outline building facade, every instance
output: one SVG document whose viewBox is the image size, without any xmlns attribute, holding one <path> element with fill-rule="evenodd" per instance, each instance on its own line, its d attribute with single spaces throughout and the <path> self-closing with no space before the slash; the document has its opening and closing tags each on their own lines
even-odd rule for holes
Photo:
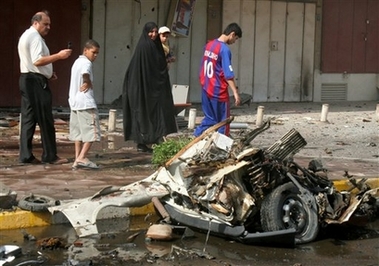
<svg viewBox="0 0 379 266">
<path fill-rule="evenodd" d="M 33 0 L 5 0 L 0 3 L 1 8 L 6 1 L 9 5 L 4 12 L 13 18 L 16 28 L 10 37 L 13 41 L 5 46 L 7 56 L 1 60 L 11 60 L 12 69 L 7 71 L 5 83 L 0 90 L 10 90 L 5 95 L 14 98 L 0 100 L 0 106 L 17 106 L 18 81 L 17 42 L 22 26 L 29 22 L 32 14 L 38 11 L 37 7 L 64 11 L 53 13 L 51 35 L 47 41 L 51 50 L 56 49 L 69 40 L 75 44 L 73 56 L 66 62 L 59 62 L 54 65 L 60 72 L 69 74 L 60 78 L 61 82 L 55 84 L 54 99 L 55 105 L 67 105 L 68 81 L 71 64 L 81 52 L 80 46 L 89 38 L 97 40 L 101 46 L 100 54 L 94 65 L 95 77 L 95 95 L 99 104 L 112 104 L 121 94 L 124 75 L 145 23 L 153 20 L 160 26 L 166 25 L 176 32 L 170 39 L 170 44 L 177 61 L 170 66 L 171 83 L 189 85 L 189 100 L 194 103 L 202 100 L 198 78 L 199 65 L 204 44 L 209 40 L 218 37 L 225 26 L 231 22 L 239 23 L 243 31 L 243 37 L 231 46 L 233 65 L 239 90 L 253 96 L 253 102 L 320 102 L 343 101 L 378 101 L 379 46 L 379 1 L 375 0 L 119 0 L 67 0 L 63 1 Z"/>
</svg>

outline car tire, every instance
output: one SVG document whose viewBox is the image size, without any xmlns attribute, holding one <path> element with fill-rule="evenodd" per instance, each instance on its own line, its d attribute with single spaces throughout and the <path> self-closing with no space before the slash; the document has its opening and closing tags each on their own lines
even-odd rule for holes
<svg viewBox="0 0 379 266">
<path fill-rule="evenodd" d="M 299 190 L 294 184 L 289 182 L 278 187 L 265 197 L 262 203 L 260 212 L 261 216 L 261 223 L 263 231 L 274 231 L 292 228 L 296 228 L 295 243 L 298 244 L 304 244 L 313 241 L 317 236 L 319 229 L 319 225 L 317 207 L 315 201 L 311 203 L 305 202 L 304 198 L 299 195 Z"/>
<path fill-rule="evenodd" d="M 18 203 L 18 207 L 24 210 L 26 210 L 34 212 L 40 212 L 47 211 L 49 207 L 59 205 L 59 201 L 56 200 L 50 197 L 42 195 L 32 194 L 32 195 L 21 198 Z"/>
</svg>

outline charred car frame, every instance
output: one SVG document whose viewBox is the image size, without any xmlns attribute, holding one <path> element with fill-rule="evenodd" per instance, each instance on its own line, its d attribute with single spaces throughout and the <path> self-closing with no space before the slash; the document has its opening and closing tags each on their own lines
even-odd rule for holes
<svg viewBox="0 0 379 266">
<path fill-rule="evenodd" d="M 372 188 L 362 180 L 358 182 L 352 177 L 347 176 L 355 187 L 355 191 L 337 191 L 327 176 L 327 171 L 318 160 L 311 160 L 306 168 L 294 162 L 293 157 L 307 142 L 294 128 L 267 149 L 254 147 L 253 138 L 270 127 L 270 121 L 265 122 L 262 127 L 246 132 L 233 139 L 215 131 L 221 126 L 231 122 L 232 118 L 209 129 L 189 144 L 154 173 L 145 179 L 123 187 L 107 187 L 89 198 L 78 200 L 48 208 L 53 213 L 59 211 L 67 216 L 79 236 L 97 234 L 96 218 L 99 211 L 106 206 L 138 207 L 153 202 L 162 218 L 161 222 L 174 226 L 180 224 L 246 243 L 274 243 L 301 244 L 313 241 L 317 236 L 320 228 L 329 224 L 341 224 L 353 221 L 355 217 L 365 217 L 367 221 L 375 217 L 378 211 L 377 200 L 378 188 Z"/>
</svg>

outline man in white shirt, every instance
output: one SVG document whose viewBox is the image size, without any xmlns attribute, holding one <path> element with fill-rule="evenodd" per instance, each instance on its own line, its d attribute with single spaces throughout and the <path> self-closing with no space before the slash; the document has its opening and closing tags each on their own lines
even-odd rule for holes
<svg viewBox="0 0 379 266">
<path fill-rule="evenodd" d="M 49 87 L 49 80 L 54 80 L 58 78 L 53 71 L 52 63 L 58 60 L 62 60 L 67 58 L 71 55 L 72 49 L 64 49 L 55 54 L 51 55 L 43 37 L 47 35 L 50 29 L 50 17 L 48 11 L 40 11 L 33 16 L 31 20 L 31 26 L 22 35 L 19 40 L 18 47 L 18 52 L 20 60 L 20 69 L 21 73 L 19 81 L 21 96 L 21 125 L 19 162 L 26 163 L 37 164 L 42 162 L 35 157 L 32 151 L 32 142 L 37 122 L 40 128 L 43 151 L 41 158 L 43 163 L 61 164 L 68 162 L 68 160 L 57 156 L 56 138 L 55 133 L 54 120 L 52 112 L 52 98 L 51 91 Z"/>
</svg>

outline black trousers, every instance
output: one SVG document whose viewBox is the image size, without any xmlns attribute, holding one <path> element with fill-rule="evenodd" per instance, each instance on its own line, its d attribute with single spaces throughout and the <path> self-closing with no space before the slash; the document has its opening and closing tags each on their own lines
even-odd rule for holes
<svg viewBox="0 0 379 266">
<path fill-rule="evenodd" d="M 32 141 L 36 126 L 37 122 L 40 128 L 40 129 L 43 152 L 41 158 L 42 162 L 51 162 L 57 159 L 56 137 L 55 134 L 54 120 L 52 112 L 52 97 L 47 78 L 40 74 L 34 73 L 22 73 L 19 80 L 19 83 L 21 95 L 21 122 L 20 145 L 20 149 L 19 162 L 29 162 L 35 158 L 32 151 Z"/>
</svg>

